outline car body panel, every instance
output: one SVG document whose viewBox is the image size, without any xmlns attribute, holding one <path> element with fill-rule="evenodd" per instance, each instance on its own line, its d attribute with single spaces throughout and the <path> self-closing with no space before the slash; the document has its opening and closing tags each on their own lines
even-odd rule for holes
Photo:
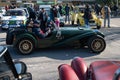
<svg viewBox="0 0 120 80">
<path fill-rule="evenodd" d="M 114 75 L 116 70 L 119 68 L 118 64 L 120 64 L 120 61 L 96 61 L 90 64 L 90 69 L 92 72 L 92 77 L 93 79 L 91 80 L 103 80 L 104 77 L 104 80 L 113 80 Z"/>
<path fill-rule="evenodd" d="M 59 74 L 60 80 L 79 80 L 78 76 L 76 74 L 70 65 L 66 64 L 61 64 L 58 68 L 58 70 L 61 72 Z M 63 73 L 64 73 L 64 74 L 63 75 Z"/>
<path fill-rule="evenodd" d="M 84 60 L 85 59 L 83 59 L 79 57 L 75 57 L 72 61 L 70 67 L 72 68 L 67 67 L 63 67 L 69 64 L 64 64 L 63 66 L 63 64 L 58 67 L 59 74 L 60 76 L 60 80 L 65 80 L 63 79 L 68 80 L 69 78 L 73 79 L 72 78 L 76 77 L 74 75 L 76 74 L 78 76 L 79 80 L 104 80 L 102 79 L 107 80 L 114 80 L 114 79 L 114 77 L 119 75 L 119 74 L 117 75 L 115 74 L 116 72 L 120 67 L 119 68 L 120 61 L 103 60 L 99 61 L 95 61 L 91 63 L 89 67 L 86 67 L 88 66 L 84 64 L 86 64 Z M 68 74 L 66 70 L 75 71 L 71 73 L 70 71 Z M 70 77 L 68 76 L 66 75 L 71 75 Z M 115 80 L 119 80 L 117 79 L 115 79 Z M 65 75 L 63 74 L 66 73 Z M 61 75 L 62 73 L 62 77 Z M 73 74 L 73 77 L 72 76 Z"/>
<path fill-rule="evenodd" d="M 74 27 L 63 27 L 60 29 L 61 33 L 61 37 L 59 38 L 56 37 L 57 31 L 55 30 L 52 31 L 50 35 L 50 36 L 47 37 L 43 39 L 39 39 L 36 35 L 35 37 L 35 34 L 29 33 L 25 33 L 21 34 L 23 33 L 18 34 L 14 34 L 18 37 L 15 42 L 16 44 L 19 40 L 20 39 L 23 37 L 27 37 L 33 39 L 34 39 L 36 46 L 39 48 L 53 47 L 60 46 L 65 46 L 73 43 L 74 41 L 79 40 L 85 38 L 89 38 L 91 36 L 97 35 L 97 32 L 96 34 L 97 31 L 94 31 L 89 29 L 83 28 L 79 29 Z M 99 35 L 103 37 L 103 34 L 102 33 L 98 32 L 99 33 L 100 33 Z"/>
</svg>

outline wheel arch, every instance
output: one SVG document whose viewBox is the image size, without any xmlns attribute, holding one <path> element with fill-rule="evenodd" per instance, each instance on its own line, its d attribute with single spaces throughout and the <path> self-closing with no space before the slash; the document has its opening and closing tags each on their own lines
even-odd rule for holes
<svg viewBox="0 0 120 80">
<path fill-rule="evenodd" d="M 19 35 L 16 37 L 16 41 L 14 42 L 14 46 L 17 46 L 18 42 L 21 40 L 26 38 L 32 40 L 34 44 L 35 49 L 38 45 L 37 46 L 38 41 L 37 40 L 33 35 L 26 33 L 24 34 Z"/>
</svg>

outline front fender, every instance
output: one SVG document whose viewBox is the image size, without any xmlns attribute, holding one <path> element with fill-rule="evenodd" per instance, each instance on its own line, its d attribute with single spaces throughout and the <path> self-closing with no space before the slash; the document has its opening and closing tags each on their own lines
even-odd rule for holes
<svg viewBox="0 0 120 80">
<path fill-rule="evenodd" d="M 39 46 L 37 45 L 38 43 L 37 39 L 31 34 L 29 33 L 24 33 L 22 34 L 16 35 L 16 40 L 14 42 L 14 46 L 16 46 L 19 41 L 20 40 L 24 38 L 27 38 L 33 40 L 35 44 L 35 47 Z"/>
<path fill-rule="evenodd" d="M 70 65 L 66 64 L 63 64 L 58 67 L 59 75 L 60 80 L 79 80 L 78 76 L 76 74 Z"/>
</svg>

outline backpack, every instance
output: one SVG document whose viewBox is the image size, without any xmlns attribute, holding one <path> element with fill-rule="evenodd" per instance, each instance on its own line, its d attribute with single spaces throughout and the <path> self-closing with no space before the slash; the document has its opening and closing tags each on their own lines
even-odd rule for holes
<svg viewBox="0 0 120 80">
<path fill-rule="evenodd" d="M 104 13 L 107 17 L 109 15 L 109 11 L 108 6 L 105 6 L 104 9 Z"/>
</svg>

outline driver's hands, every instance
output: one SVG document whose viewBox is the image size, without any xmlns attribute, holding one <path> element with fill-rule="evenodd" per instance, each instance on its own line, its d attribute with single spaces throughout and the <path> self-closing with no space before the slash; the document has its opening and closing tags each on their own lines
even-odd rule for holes
<svg viewBox="0 0 120 80">
<path fill-rule="evenodd" d="M 56 37 L 58 38 L 61 37 L 61 31 L 59 31 L 61 30 L 57 31 Z"/>
</svg>

